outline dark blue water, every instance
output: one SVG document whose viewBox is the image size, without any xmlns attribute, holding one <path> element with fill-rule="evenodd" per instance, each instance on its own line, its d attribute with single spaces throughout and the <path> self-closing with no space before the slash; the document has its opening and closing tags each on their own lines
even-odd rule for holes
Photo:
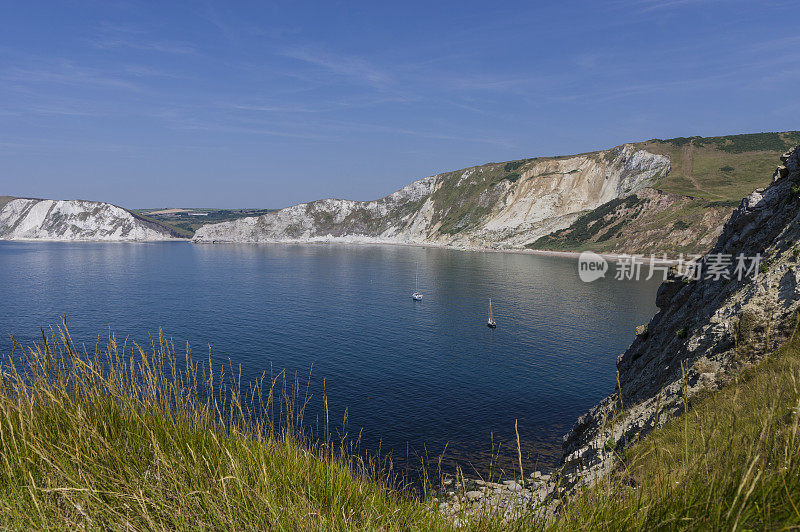
<svg viewBox="0 0 800 532">
<path fill-rule="evenodd" d="M 394 246 L 286 245 L 195 245 L 187 243 L 0 243 L 0 352 L 10 352 L 10 333 L 24 344 L 40 337 L 39 327 L 60 324 L 60 315 L 66 314 L 73 339 L 91 346 L 111 328 L 119 336 L 145 343 L 161 328 L 179 344 L 188 340 L 202 358 L 210 347 L 213 361 L 241 364 L 244 380 L 284 369 L 305 381 L 313 364 L 311 391 L 319 399 L 324 378 L 333 419 L 340 419 L 348 408 L 350 433 L 362 431 L 362 449 L 392 451 L 398 464 L 408 455 L 438 456 L 447 444 L 445 464 L 484 471 L 494 444 L 501 443 L 499 461 L 508 466 L 516 456 L 514 424 L 517 419 L 526 466 L 553 464 L 560 455 L 560 438 L 582 412 L 615 388 L 615 359 L 633 339 L 633 326 L 647 322 L 654 312 L 655 282 L 601 280 L 587 285 L 578 279 L 576 259 Z M 493 298 L 497 330 L 486 328 L 488 298 Z M 417 263 L 424 302 L 411 300 Z M 307 420 L 319 415 L 319 402 L 312 399 Z"/>
</svg>

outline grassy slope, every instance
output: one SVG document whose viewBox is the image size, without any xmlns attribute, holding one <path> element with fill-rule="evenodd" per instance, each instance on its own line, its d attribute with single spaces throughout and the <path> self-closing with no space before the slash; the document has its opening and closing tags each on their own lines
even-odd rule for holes
<svg viewBox="0 0 800 532">
<path fill-rule="evenodd" d="M 255 386 L 241 403 L 235 389 L 220 385 L 231 379 L 187 358 L 176 359 L 172 345 L 160 337 L 150 354 L 110 341 L 104 353 L 76 354 L 67 335 L 28 351 L 21 375 L 4 359 L 0 386 L 0 528 L 68 528 L 358 530 L 450 530 L 453 525 L 436 513 L 434 500 L 419 500 L 394 492 L 377 472 L 380 468 L 349 457 L 345 446 L 325 442 L 309 445 L 293 427 L 298 427 L 297 391 L 267 383 Z M 613 476 L 577 497 L 549 527 L 555 530 L 679 529 L 716 528 L 775 528 L 800 523 L 800 339 L 793 340 L 774 355 L 744 373 L 735 383 L 690 405 L 688 415 L 674 420 L 630 448 Z M 544 525 L 532 515 L 505 524 L 489 509 L 460 530 L 541 529 Z M 253 415 L 260 404 L 260 411 L 273 411 L 281 422 Z"/>
<path fill-rule="evenodd" d="M 783 152 L 800 142 L 800 132 L 766 133 L 703 138 L 699 137 L 647 141 L 637 145 L 643 149 L 669 157 L 672 167 L 669 174 L 653 185 L 667 195 L 663 198 L 668 207 L 650 205 L 632 215 L 619 209 L 608 215 L 608 204 L 588 213 L 570 227 L 532 242 L 529 247 L 540 249 L 554 249 L 580 251 L 590 249 L 595 251 L 648 253 L 653 252 L 666 252 L 670 254 L 704 252 L 710 245 L 708 235 L 727 219 L 740 200 L 755 189 L 768 184 Z M 624 218 L 624 222 L 607 237 L 603 235 Z M 601 218 L 605 218 L 587 231 L 585 226 Z"/>
<path fill-rule="evenodd" d="M 620 252 L 647 254 L 667 253 L 672 258 L 680 253 L 689 254 L 700 252 L 711 245 L 713 233 L 730 215 L 735 203 L 728 201 L 711 202 L 702 198 L 693 198 L 676 195 L 660 195 L 654 199 L 648 198 L 641 194 L 613 200 L 597 209 L 585 213 L 569 227 L 547 235 L 527 245 L 533 249 L 549 249 L 573 251 Z"/>
<path fill-rule="evenodd" d="M 665 192 L 703 198 L 712 201 L 733 201 L 737 202 L 757 188 L 767 185 L 783 152 L 800 143 L 800 132 L 747 134 L 719 137 L 698 137 L 648 141 L 640 145 L 646 150 L 668 156 L 672 166 L 670 174 L 654 185 Z"/>
<path fill-rule="evenodd" d="M 763 529 L 774 530 L 800 527 L 800 333 L 774 355 L 745 371 L 734 384 L 689 404 L 688 414 L 673 420 L 628 450 L 614 475 L 592 490 L 587 490 L 571 504 L 554 528 L 562 530 L 586 529 L 599 530 L 652 530 Z"/>
</svg>

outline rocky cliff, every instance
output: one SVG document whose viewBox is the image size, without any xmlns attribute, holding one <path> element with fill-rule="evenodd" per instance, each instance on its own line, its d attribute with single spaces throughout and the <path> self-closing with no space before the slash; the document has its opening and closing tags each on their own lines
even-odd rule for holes
<svg viewBox="0 0 800 532">
<path fill-rule="evenodd" d="M 193 238 L 193 242 L 374 242 L 448 245 L 458 247 L 520 248 L 537 238 L 570 225 L 582 213 L 646 187 L 670 172 L 670 162 L 667 157 L 627 144 L 609 150 L 567 157 L 539 158 L 484 165 L 427 177 L 379 200 L 364 202 L 330 199 L 297 205 L 261 216 L 206 226 L 199 229 Z"/>
<path fill-rule="evenodd" d="M 174 234 L 169 230 L 119 207 L 107 203 L 78 200 L 63 201 L 19 198 L 10 200 L 0 208 L 0 240 L 26 240 L 31 239 L 72 241 L 77 240 L 126 241 L 143 240 L 164 240 L 173 238 Z"/>
<path fill-rule="evenodd" d="M 742 201 L 726 223 L 712 250 L 699 261 L 697 268 L 675 269 L 659 289 L 656 303 L 660 310 L 617 362 L 619 379 L 618 389 L 578 420 L 563 441 L 568 482 L 576 482 L 579 477 L 589 481 L 607 472 L 624 448 L 683 411 L 686 403 L 702 391 L 716 389 L 731 381 L 739 371 L 771 352 L 795 330 L 800 308 L 800 151 L 800 145 L 782 156 L 771 185 L 753 192 Z M 741 255 L 744 271 L 738 271 Z"/>
<path fill-rule="evenodd" d="M 800 334 L 800 145 L 784 154 L 769 186 L 754 191 L 741 201 L 727 221 L 711 250 L 694 265 L 675 266 L 658 290 L 656 302 L 659 311 L 647 325 L 642 327 L 631 345 L 618 359 L 618 389 L 578 419 L 564 439 L 562 467 L 552 475 L 534 471 L 522 486 L 511 480 L 499 484 L 477 480 L 464 481 L 464 495 L 453 493 L 440 504 L 442 514 L 455 518 L 460 510 L 477 516 L 487 503 L 502 510 L 509 519 L 526 509 L 534 509 L 542 519 L 549 520 L 580 486 L 589 486 L 612 470 L 629 446 L 680 414 L 705 392 L 716 390 L 734 382 L 744 370 L 771 354 L 792 335 Z M 621 472 L 624 483 L 633 481 Z"/>
</svg>

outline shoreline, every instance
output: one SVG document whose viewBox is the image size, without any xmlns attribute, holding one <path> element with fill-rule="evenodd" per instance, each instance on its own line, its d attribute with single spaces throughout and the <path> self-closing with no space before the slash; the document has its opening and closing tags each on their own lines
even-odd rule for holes
<svg viewBox="0 0 800 532">
<path fill-rule="evenodd" d="M 196 241 L 188 238 L 189 243 L 203 245 L 231 244 L 248 245 L 340 245 L 373 246 L 378 245 L 446 249 L 454 251 L 496 253 L 523 254 L 570 258 L 579 258 L 582 253 L 590 252 L 611 261 L 617 261 L 634 256 L 649 260 L 649 257 L 643 254 L 626 254 L 599 252 L 590 250 L 578 251 L 547 250 L 518 248 L 464 247 L 427 242 L 368 241 L 314 240 L 302 241 L 298 240 L 268 241 L 261 242 L 247 241 L 238 242 L 232 241 Z M 655 262 L 661 264 L 673 264 L 679 261 L 672 259 L 655 258 Z"/>
<path fill-rule="evenodd" d="M 591 252 L 609 261 L 619 261 L 636 255 L 643 260 L 650 260 L 645 254 L 627 254 L 600 252 L 591 250 L 577 251 L 550 250 L 517 248 L 465 247 L 427 242 L 367 241 L 313 240 L 302 241 L 298 240 L 272 241 L 261 242 L 247 241 L 240 242 L 230 241 L 196 241 L 190 238 L 178 238 L 135 240 L 76 239 L 34 238 L 24 239 L 12 239 L 0 238 L 0 242 L 22 242 L 27 243 L 46 242 L 69 243 L 150 243 L 179 242 L 204 245 L 311 245 L 378 246 L 395 246 L 446 249 L 454 251 L 496 253 L 523 254 L 568 258 L 579 258 L 582 253 Z M 678 260 L 670 259 L 656 258 L 654 263 L 665 264 L 676 264 Z"/>
</svg>

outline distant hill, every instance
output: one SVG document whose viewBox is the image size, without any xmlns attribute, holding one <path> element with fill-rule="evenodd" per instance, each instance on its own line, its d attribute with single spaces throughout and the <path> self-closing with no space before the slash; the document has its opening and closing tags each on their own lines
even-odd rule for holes
<svg viewBox="0 0 800 532">
<path fill-rule="evenodd" d="M 328 199 L 297 205 L 258 217 L 204 226 L 194 235 L 195 242 L 311 242 L 316 241 L 427 244 L 467 248 L 519 248 L 536 238 L 568 225 L 583 211 L 594 209 L 607 202 L 651 184 L 669 171 L 669 160 L 665 156 L 648 152 L 629 144 L 605 151 L 562 157 L 548 157 L 487 164 L 435 175 L 414 182 L 393 194 L 377 200 L 364 202 L 336 199 Z"/>
<path fill-rule="evenodd" d="M 201 226 L 194 235 L 194 242 L 376 242 L 442 245 L 463 248 L 528 249 L 641 253 L 700 253 L 710 248 L 733 209 L 745 195 L 768 184 L 781 154 L 800 141 L 800 131 L 709 137 L 693 137 L 632 143 L 601 151 L 570 156 L 540 157 L 483 165 L 426 177 L 382 199 L 366 202 L 332 199 L 313 201 L 255 217 Z"/>
<path fill-rule="evenodd" d="M 106 203 L 80 200 L 45 200 L 37 198 L 19 198 L 11 196 L 0 196 L 0 239 L 23 239 L 88 240 L 108 240 L 121 223 L 124 228 L 119 240 L 141 239 L 139 229 L 145 230 L 146 239 L 177 238 L 191 238 L 196 229 L 205 225 L 273 212 L 269 209 L 210 209 L 172 208 L 129 210 Z M 3 215 L 3 209 L 14 200 L 20 200 L 16 208 L 7 210 Z M 47 202 L 47 209 L 42 209 L 42 202 Z M 107 224 L 115 227 L 108 231 Z"/>
<path fill-rule="evenodd" d="M 181 236 L 188 238 L 192 237 L 197 229 L 205 225 L 238 219 L 250 216 L 259 216 L 274 211 L 274 209 L 220 209 L 198 208 L 158 208 L 154 209 L 138 209 L 133 212 L 149 220 L 160 224 L 171 229 Z"/>
<path fill-rule="evenodd" d="M 3 196 L 0 205 L 0 240 L 122 241 L 168 240 L 178 236 L 175 232 L 161 225 L 145 219 L 120 207 L 102 202 L 79 200 L 58 200 L 19 198 Z"/>
<path fill-rule="evenodd" d="M 567 156 L 539 157 L 475 166 L 423 178 L 384 198 L 367 202 L 336 199 L 319 200 L 278 210 L 161 208 L 124 211 L 134 225 L 174 237 L 192 238 L 194 242 L 346 242 L 424 244 L 470 249 L 590 250 L 612 253 L 702 253 L 709 249 L 721 232 L 723 223 L 745 195 L 770 183 L 781 154 L 800 142 L 800 131 L 708 137 L 687 137 L 631 143 L 600 151 Z M 83 202 L 86 212 L 71 212 L 81 224 L 64 225 L 66 219 L 40 220 L 42 236 L 56 230 L 47 223 L 59 224 L 57 231 L 87 239 L 104 238 L 103 221 L 97 222 L 94 202 Z M 0 195 L 0 213 L 7 212 L 13 198 Z M 0 226 L 0 238 L 9 238 L 11 226 L 7 220 L 4 237 Z M 98 232 L 87 230 L 94 222 Z"/>
</svg>

